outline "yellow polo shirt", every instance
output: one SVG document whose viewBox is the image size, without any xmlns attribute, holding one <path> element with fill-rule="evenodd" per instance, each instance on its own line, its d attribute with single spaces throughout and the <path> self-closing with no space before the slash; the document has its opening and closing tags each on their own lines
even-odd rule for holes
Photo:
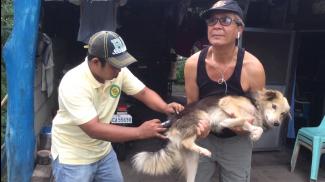
<svg viewBox="0 0 325 182">
<path fill-rule="evenodd" d="M 51 152 L 53 159 L 59 158 L 60 163 L 69 164 L 89 164 L 97 161 L 104 157 L 111 149 L 111 142 L 91 138 L 78 126 L 87 122 L 97 116 L 99 117 L 100 122 L 106 123 L 110 123 L 112 117 L 117 107 L 121 92 L 122 91 L 128 95 L 133 95 L 138 93 L 146 86 L 138 79 L 126 68 L 122 68 L 117 78 L 107 81 L 103 84 L 97 81 L 93 76 L 89 68 L 88 63 L 86 58 L 84 62 L 66 73 L 62 79 L 58 89 L 59 109 L 52 123 L 52 143 Z"/>
</svg>

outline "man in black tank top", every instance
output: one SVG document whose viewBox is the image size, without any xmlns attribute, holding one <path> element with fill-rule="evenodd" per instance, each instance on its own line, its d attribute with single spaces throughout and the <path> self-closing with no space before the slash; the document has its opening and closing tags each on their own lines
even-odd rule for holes
<svg viewBox="0 0 325 182">
<path fill-rule="evenodd" d="M 185 83 L 185 88 L 188 104 L 212 95 L 216 95 L 220 96 L 227 95 L 243 95 L 248 91 L 258 90 L 264 88 L 265 84 L 265 74 L 263 66 L 258 59 L 248 52 L 243 49 L 236 46 L 236 43 L 242 34 L 244 27 L 242 10 L 235 0 L 222 0 L 217 2 L 209 9 L 203 12 L 201 16 L 206 20 L 208 39 L 211 46 L 206 48 L 191 56 L 186 62 L 184 71 Z M 201 139 L 197 142 L 202 146 L 208 148 L 212 153 L 212 158 L 201 157 L 195 181 L 200 182 L 205 182 L 216 181 L 215 177 L 216 162 L 220 165 L 219 176 L 220 181 L 225 182 L 233 182 L 250 181 L 250 175 L 252 148 L 252 143 L 247 134 L 237 128 L 227 129 L 218 135 L 211 132 L 205 139 L 205 132 L 209 133 L 209 127 L 204 126 L 204 131 Z"/>
</svg>

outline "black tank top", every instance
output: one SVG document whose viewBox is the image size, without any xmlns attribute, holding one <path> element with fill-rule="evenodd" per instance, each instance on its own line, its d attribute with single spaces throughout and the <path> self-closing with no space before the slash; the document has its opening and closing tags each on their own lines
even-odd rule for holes
<svg viewBox="0 0 325 182">
<path fill-rule="evenodd" d="M 214 95 L 220 96 L 227 95 L 244 95 L 244 92 L 241 86 L 240 80 L 243 61 L 245 50 L 241 48 L 238 49 L 236 65 L 234 69 L 234 71 L 228 80 L 226 80 L 227 85 L 227 89 L 225 83 L 220 84 L 215 81 L 211 80 L 208 75 L 206 69 L 206 65 L 205 61 L 209 47 L 208 47 L 204 49 L 200 52 L 197 68 L 197 83 L 199 90 L 199 99 Z M 225 129 L 220 133 L 214 133 L 216 136 L 225 138 L 235 136 L 236 134 L 232 131 L 229 129 Z M 225 93 L 226 89 L 228 91 Z"/>
</svg>

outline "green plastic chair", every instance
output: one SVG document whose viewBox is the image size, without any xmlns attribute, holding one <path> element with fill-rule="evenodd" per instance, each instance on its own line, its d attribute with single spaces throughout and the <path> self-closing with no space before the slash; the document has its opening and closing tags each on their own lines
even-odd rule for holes
<svg viewBox="0 0 325 182">
<path fill-rule="evenodd" d="M 310 181 L 317 181 L 319 167 L 321 155 L 325 153 L 325 116 L 324 116 L 319 126 L 317 127 L 304 127 L 300 129 L 299 130 L 297 135 L 293 152 L 291 160 L 291 172 L 293 172 L 295 167 L 300 147 L 301 146 L 303 146 L 307 148 L 312 151 L 312 160 L 310 177 Z"/>
</svg>

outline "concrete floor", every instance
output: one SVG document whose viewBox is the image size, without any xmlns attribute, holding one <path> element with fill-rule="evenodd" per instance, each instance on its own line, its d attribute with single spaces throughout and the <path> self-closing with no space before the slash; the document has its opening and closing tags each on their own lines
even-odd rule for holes
<svg viewBox="0 0 325 182">
<path fill-rule="evenodd" d="M 254 152 L 252 161 L 251 182 L 304 182 L 309 181 L 310 165 L 311 160 L 310 157 L 310 151 L 302 149 L 298 158 L 296 168 L 294 172 L 295 173 L 291 173 L 289 168 L 290 166 L 291 153 L 291 149 L 285 147 L 282 151 L 262 152 Z M 125 182 L 185 182 L 184 178 L 175 170 L 170 175 L 158 176 L 154 177 L 138 173 L 133 169 L 129 159 L 136 153 L 143 150 L 158 150 L 163 144 L 159 140 L 153 139 L 149 140 L 144 140 L 140 141 L 132 142 L 127 145 L 129 145 L 126 160 L 120 162 L 121 169 L 124 176 Z M 318 182 L 325 182 L 325 167 L 323 164 L 320 168 L 318 178 Z M 215 181 L 218 182 L 218 176 L 216 175 Z"/>
</svg>

